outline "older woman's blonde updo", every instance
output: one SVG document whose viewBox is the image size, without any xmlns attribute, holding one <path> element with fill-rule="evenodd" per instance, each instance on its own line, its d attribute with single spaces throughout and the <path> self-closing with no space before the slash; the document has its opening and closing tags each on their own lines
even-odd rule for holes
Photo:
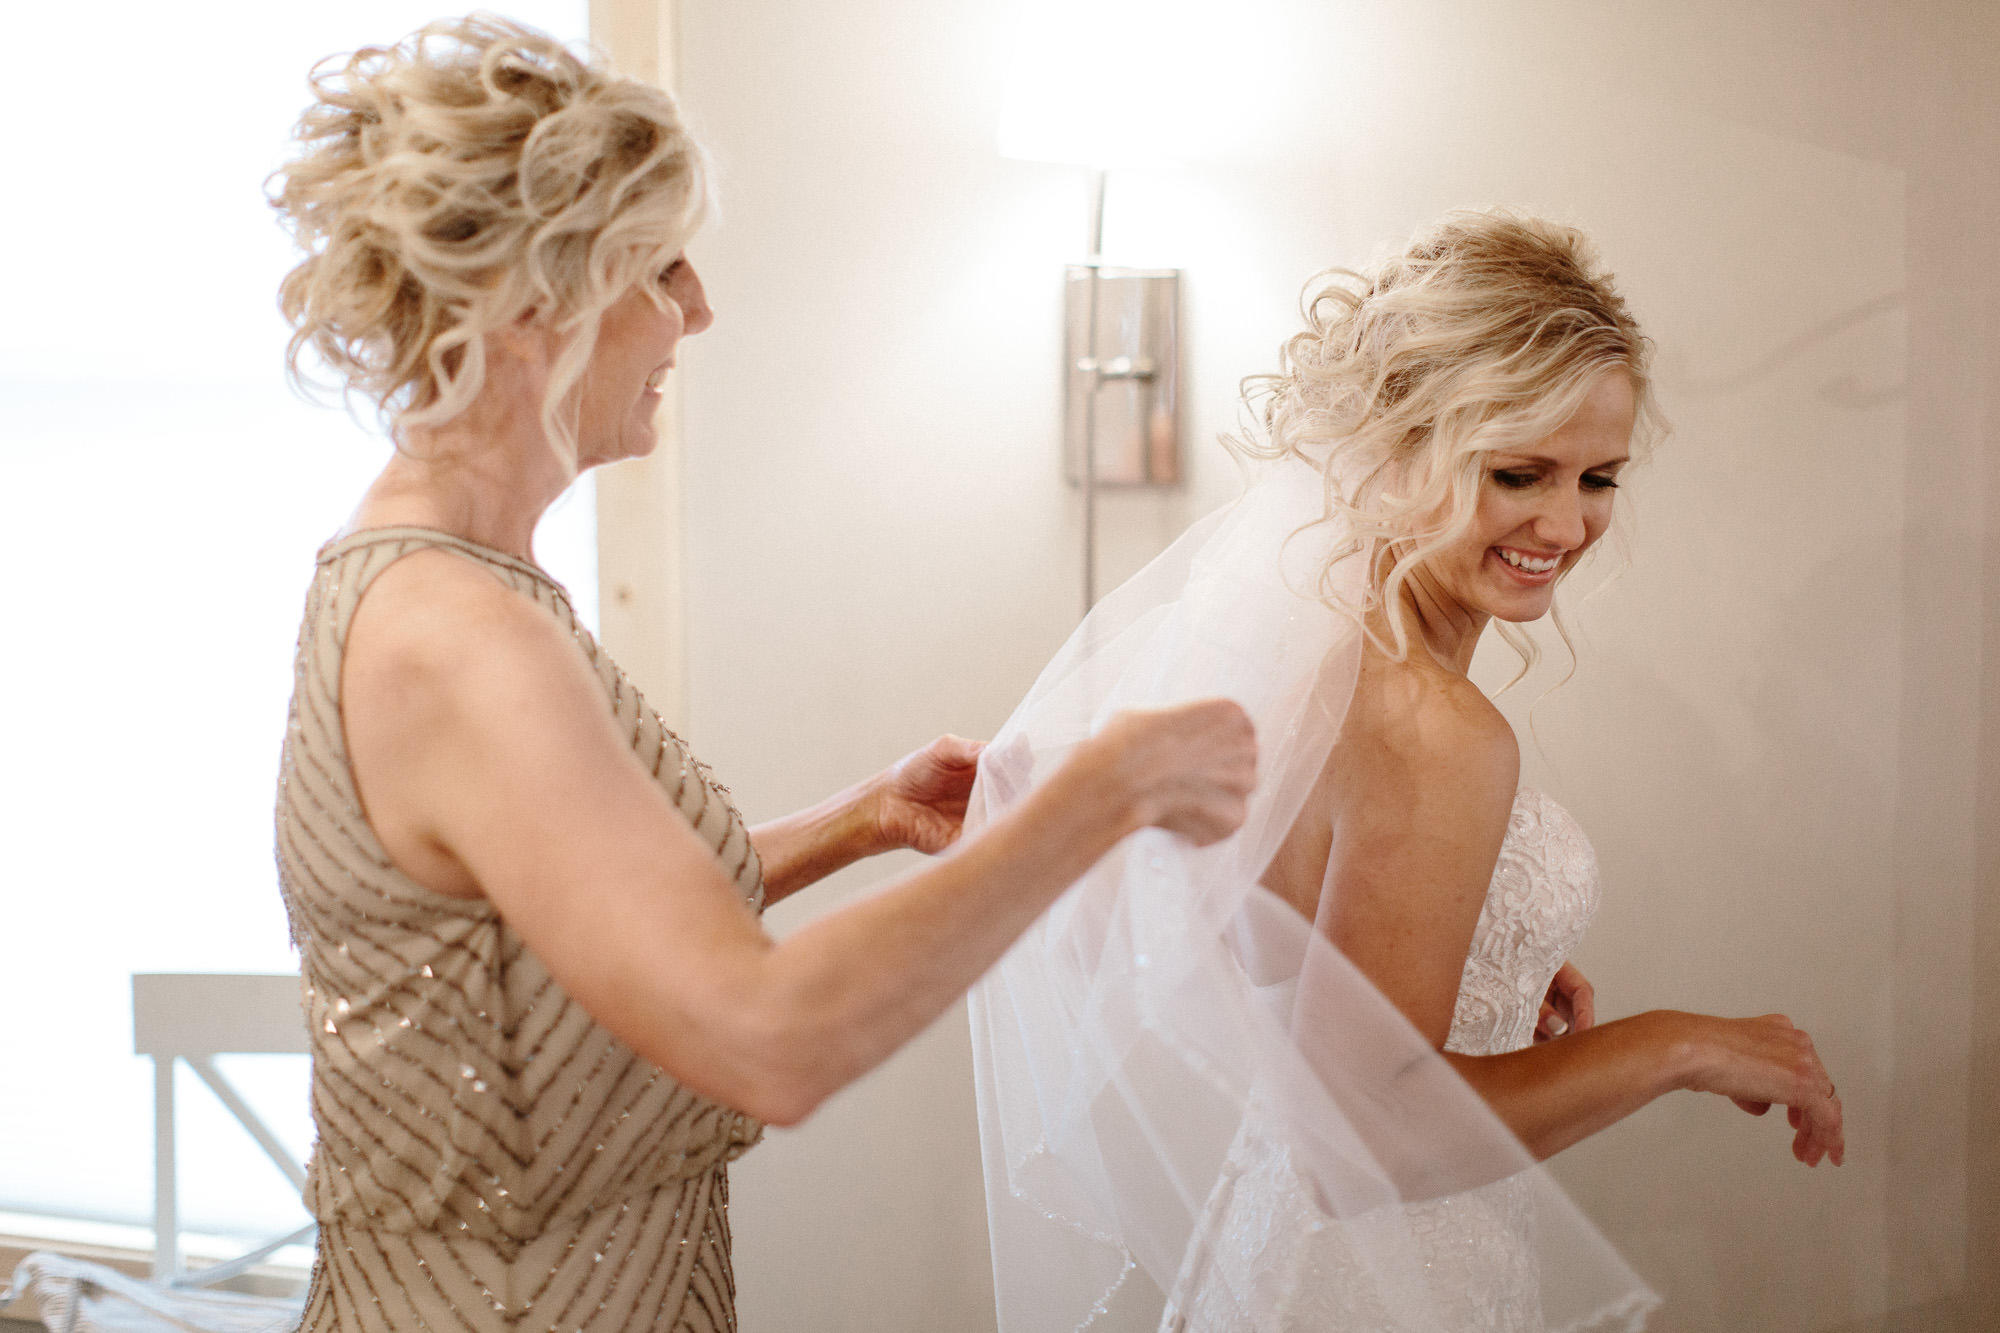
<svg viewBox="0 0 2000 1333">
<path fill-rule="evenodd" d="M 1308 284 L 1303 301 L 1307 328 L 1284 343 L 1278 373 L 1246 379 L 1245 394 L 1260 419 L 1262 440 L 1237 440 L 1238 446 L 1257 456 L 1305 458 L 1321 470 L 1326 483 L 1328 519 L 1345 521 L 1354 536 L 1333 561 L 1360 559 L 1371 573 L 1367 605 L 1342 608 L 1363 618 L 1383 607 L 1392 643 L 1380 645 L 1399 657 L 1409 650 L 1403 591 L 1417 569 L 1470 530 L 1489 452 L 1540 441 L 1569 420 L 1602 372 L 1616 368 L 1630 375 L 1640 413 L 1634 448 L 1645 449 L 1661 431 L 1648 377 L 1651 346 L 1582 232 L 1541 219 L 1493 210 L 1453 212 L 1366 273 L 1330 269 Z M 1533 642 L 1505 624 L 1501 631 L 1532 664 Z"/>
<path fill-rule="evenodd" d="M 430 24 L 392 47 L 370 47 L 320 63 L 309 78 L 316 99 L 296 126 L 297 156 L 272 176 L 269 194 L 306 256 L 282 281 L 279 304 L 294 329 L 289 350 L 290 373 L 303 384 L 302 355 L 308 347 L 345 385 L 375 401 L 392 427 L 445 422 L 463 411 L 481 391 L 487 369 L 483 336 L 528 315 L 543 321 L 560 339 L 541 413 L 553 446 L 574 467 L 574 404 L 568 401 L 594 350 L 601 314 L 635 285 L 666 300 L 653 277 L 670 264 L 705 218 L 709 206 L 706 161 L 667 93 L 610 72 L 598 57 L 578 55 L 543 33 L 486 13 Z"/>
</svg>

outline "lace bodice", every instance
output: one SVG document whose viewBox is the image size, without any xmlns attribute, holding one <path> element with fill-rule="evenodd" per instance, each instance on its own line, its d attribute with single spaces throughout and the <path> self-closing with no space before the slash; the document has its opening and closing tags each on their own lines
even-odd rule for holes
<svg viewBox="0 0 2000 1333">
<path fill-rule="evenodd" d="M 1413 1326 L 1411 1315 L 1379 1309 L 1371 1283 L 1361 1279 L 1376 1228 L 1407 1226 L 1425 1255 L 1437 1329 L 1460 1333 L 1545 1333 L 1533 1247 L 1534 1197 L 1520 1177 L 1401 1209 L 1398 1217 L 1337 1220 L 1322 1212 L 1292 1166 L 1288 1150 L 1251 1121 L 1239 1134 L 1209 1204 L 1213 1259 L 1204 1278 L 1165 1313 L 1161 1333 L 1352 1333 Z M 1599 900 L 1596 855 L 1578 825 L 1557 803 L 1537 791 L 1519 792 L 1463 970 L 1447 1050 L 1467 1054 L 1498 1054 L 1530 1045 L 1546 988 L 1587 928 Z M 1432 1316 L 1414 1318 L 1428 1328 Z"/>
<path fill-rule="evenodd" d="M 1470 1055 L 1500 1054 L 1531 1045 L 1542 998 L 1555 973 L 1581 940 L 1598 905 L 1598 872 L 1594 851 L 1575 820 L 1557 802 L 1539 792 L 1524 789 L 1516 796 L 1507 831 L 1462 974 L 1447 1050 Z"/>
</svg>

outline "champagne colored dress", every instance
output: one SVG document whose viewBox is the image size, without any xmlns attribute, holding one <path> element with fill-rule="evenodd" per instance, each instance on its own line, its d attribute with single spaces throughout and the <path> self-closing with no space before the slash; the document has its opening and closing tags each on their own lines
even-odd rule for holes
<svg viewBox="0 0 2000 1333">
<path fill-rule="evenodd" d="M 407 552 L 436 548 L 473 562 L 556 618 L 596 670 L 610 710 L 640 758 L 711 847 L 752 911 L 762 909 L 761 870 L 745 826 L 726 791 L 668 730 L 581 625 L 561 588 L 532 564 L 430 529 L 392 528 L 360 531 L 321 550 L 302 625 L 277 808 L 277 853 L 313 1046 L 312 1103 L 317 1135 L 304 1200 L 319 1224 L 318 1252 L 303 1324 L 306 1333 L 672 1330 L 698 1333 L 735 1328 L 725 1165 L 759 1138 L 759 1123 L 687 1090 L 622 1044 L 571 999 L 488 902 L 439 896 L 393 866 L 360 809 L 339 712 L 342 653 L 354 612 L 376 576 Z"/>
</svg>

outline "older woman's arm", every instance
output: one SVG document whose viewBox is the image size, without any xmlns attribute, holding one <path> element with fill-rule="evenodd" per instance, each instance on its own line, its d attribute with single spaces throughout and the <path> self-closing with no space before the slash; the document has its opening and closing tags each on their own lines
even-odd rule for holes
<svg viewBox="0 0 2000 1333">
<path fill-rule="evenodd" d="M 1128 832 L 1152 823 L 1207 842 L 1233 831 L 1254 778 L 1254 740 L 1239 708 L 1219 701 L 1116 719 L 1035 791 L 947 860 L 923 867 L 776 943 L 764 935 L 701 840 L 638 761 L 611 719 L 594 675 L 550 617 L 470 564 L 440 552 L 416 553 L 384 571 L 355 614 L 345 656 L 341 703 L 352 765 L 372 825 L 398 866 L 437 891 L 489 899 L 582 1006 L 635 1050 L 693 1089 L 774 1123 L 792 1123 L 921 1030 L 980 976 L 1049 903 Z"/>
<path fill-rule="evenodd" d="M 750 833 L 762 864 L 766 905 L 773 904 L 860 859 L 905 847 L 934 855 L 959 837 L 982 745 L 949 734 L 898 761 L 888 769 L 803 811 L 754 826 Z"/>
</svg>

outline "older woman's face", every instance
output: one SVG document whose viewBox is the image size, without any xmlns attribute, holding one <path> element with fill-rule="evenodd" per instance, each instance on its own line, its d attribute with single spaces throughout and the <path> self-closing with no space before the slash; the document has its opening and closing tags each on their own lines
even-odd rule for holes
<svg viewBox="0 0 2000 1333">
<path fill-rule="evenodd" d="M 1548 613 L 1557 581 L 1608 530 L 1619 471 L 1628 460 L 1637 407 L 1631 378 L 1620 369 L 1601 374 L 1574 415 L 1552 434 L 1527 447 L 1495 451 L 1488 456 L 1473 526 L 1461 541 L 1429 562 L 1429 571 L 1440 587 L 1466 610 L 1512 622 L 1528 622 Z"/>
<path fill-rule="evenodd" d="M 674 365 L 681 338 L 703 331 L 713 320 L 699 277 L 683 255 L 654 279 L 666 300 L 656 302 L 648 292 L 635 288 L 604 311 L 592 359 L 582 379 L 578 435 L 578 466 L 587 467 L 652 453 L 657 443 L 655 418 L 661 402 L 664 377 Z"/>
</svg>

